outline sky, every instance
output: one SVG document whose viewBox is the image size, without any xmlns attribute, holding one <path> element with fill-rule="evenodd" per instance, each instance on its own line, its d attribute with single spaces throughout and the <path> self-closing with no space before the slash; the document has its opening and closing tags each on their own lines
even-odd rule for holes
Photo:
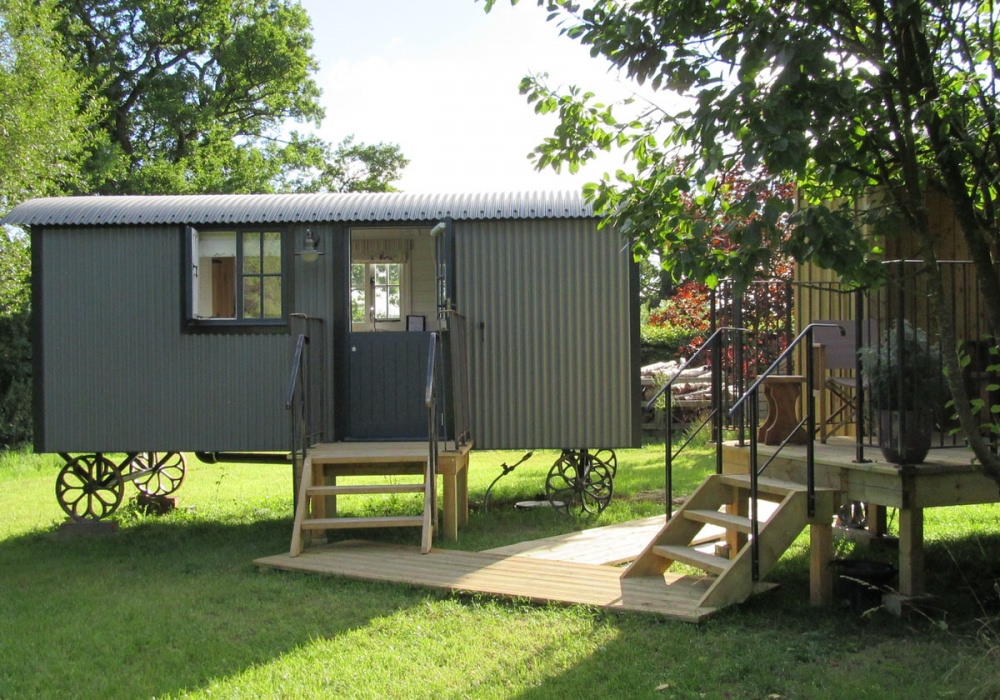
<svg viewBox="0 0 1000 700">
<path fill-rule="evenodd" d="M 610 99 L 630 92 L 607 71 L 608 63 L 590 57 L 587 47 L 560 35 L 557 22 L 546 22 L 546 12 L 532 0 L 523 0 L 514 8 L 505 0 L 500 0 L 487 16 L 481 0 L 300 0 L 311 17 L 315 42 L 313 53 L 321 66 L 317 77 L 326 114 L 318 135 L 335 145 L 352 133 L 360 143 L 396 143 L 410 163 L 395 187 L 406 192 L 473 192 L 576 189 L 619 165 L 619 160 L 608 159 L 573 176 L 569 172 L 537 171 L 526 156 L 551 133 L 556 119 L 537 115 L 517 88 L 525 74 L 549 73 L 551 85 L 578 85 Z"/>
</svg>

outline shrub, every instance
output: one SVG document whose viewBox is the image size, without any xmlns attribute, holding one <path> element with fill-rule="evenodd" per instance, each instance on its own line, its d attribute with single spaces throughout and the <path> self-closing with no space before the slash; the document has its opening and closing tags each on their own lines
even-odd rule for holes
<svg viewBox="0 0 1000 700">
<path fill-rule="evenodd" d="M 31 363 L 32 358 L 30 328 L 30 244 L 27 238 L 0 234 L 0 337 L 3 341 L 0 345 L 0 447 L 7 447 L 30 442 L 32 438 Z"/>
<path fill-rule="evenodd" d="M 702 342 L 709 327 L 710 304 L 707 287 L 699 283 L 687 282 L 680 285 L 671 297 L 649 313 L 647 322 L 642 325 L 640 332 L 641 357 L 643 365 L 690 356 Z"/>
<path fill-rule="evenodd" d="M 670 325 L 662 326 L 647 323 L 640 327 L 640 356 L 642 366 L 662 361 L 669 361 L 688 354 L 690 349 L 700 344 L 699 339 L 703 337 L 703 333 L 693 329 Z"/>
</svg>

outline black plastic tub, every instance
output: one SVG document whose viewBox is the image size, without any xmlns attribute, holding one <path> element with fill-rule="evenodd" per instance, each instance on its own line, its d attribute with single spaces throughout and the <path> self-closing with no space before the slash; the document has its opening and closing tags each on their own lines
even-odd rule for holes
<svg viewBox="0 0 1000 700">
<path fill-rule="evenodd" d="M 835 586 L 839 599 L 854 608 L 864 610 L 881 605 L 883 594 L 889 592 L 895 584 L 896 568 L 889 563 L 858 559 L 832 560 L 831 565 L 836 571 Z"/>
</svg>

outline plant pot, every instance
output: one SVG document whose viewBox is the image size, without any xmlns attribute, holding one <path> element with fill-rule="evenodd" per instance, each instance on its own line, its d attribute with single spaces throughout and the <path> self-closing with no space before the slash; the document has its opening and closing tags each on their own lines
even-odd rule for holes
<svg viewBox="0 0 1000 700">
<path fill-rule="evenodd" d="M 923 462 L 931 446 L 934 423 L 932 410 L 926 409 L 906 410 L 908 411 L 886 410 L 879 411 L 879 446 L 884 457 L 887 461 L 898 464 L 918 464 Z"/>
</svg>

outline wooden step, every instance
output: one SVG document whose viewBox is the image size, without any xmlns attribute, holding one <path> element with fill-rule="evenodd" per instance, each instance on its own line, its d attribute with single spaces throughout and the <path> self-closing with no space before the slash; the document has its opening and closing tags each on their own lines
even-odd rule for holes
<svg viewBox="0 0 1000 700">
<path fill-rule="evenodd" d="M 351 485 L 310 486 L 307 490 L 308 496 L 326 496 L 349 495 L 378 494 L 417 493 L 424 493 L 424 483 L 409 483 L 407 484 L 375 484 Z"/>
<path fill-rule="evenodd" d="M 305 519 L 300 527 L 305 530 L 350 529 L 397 527 L 422 527 L 424 523 L 424 516 L 380 516 L 376 517 L 345 517 Z"/>
<path fill-rule="evenodd" d="M 806 485 L 788 481 L 758 477 L 758 494 L 783 497 L 790 493 L 797 492 L 805 492 L 807 489 Z M 749 475 L 723 474 L 718 477 L 722 483 L 749 491 L 751 486 Z"/>
<path fill-rule="evenodd" d="M 669 545 L 657 545 L 652 548 L 653 553 L 666 559 L 690 565 L 713 574 L 720 574 L 726 571 L 730 565 L 730 560 L 705 553 L 689 547 Z"/>
<path fill-rule="evenodd" d="M 734 530 L 742 533 L 749 534 L 752 532 L 752 521 L 748 518 L 719 511 L 697 509 L 680 511 L 684 518 L 698 522 L 719 526 L 728 530 Z"/>
</svg>

